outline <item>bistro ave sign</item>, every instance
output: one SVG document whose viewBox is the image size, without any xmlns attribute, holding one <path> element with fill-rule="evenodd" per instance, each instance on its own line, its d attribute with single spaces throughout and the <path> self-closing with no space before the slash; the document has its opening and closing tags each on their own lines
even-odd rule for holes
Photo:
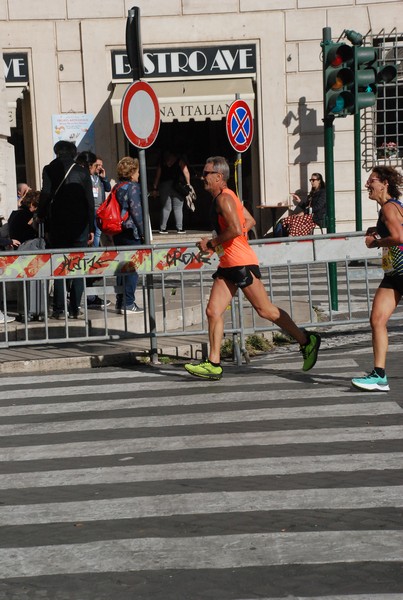
<svg viewBox="0 0 403 600">
<path fill-rule="evenodd" d="M 143 52 L 143 58 L 145 75 L 148 79 L 160 77 L 193 77 L 197 76 L 204 77 L 247 74 L 252 76 L 256 71 L 256 45 L 249 45 L 196 47 L 178 49 L 174 48 L 164 49 L 149 49 Z M 131 80 L 131 70 L 125 50 L 111 50 L 112 64 L 112 80 Z"/>
</svg>

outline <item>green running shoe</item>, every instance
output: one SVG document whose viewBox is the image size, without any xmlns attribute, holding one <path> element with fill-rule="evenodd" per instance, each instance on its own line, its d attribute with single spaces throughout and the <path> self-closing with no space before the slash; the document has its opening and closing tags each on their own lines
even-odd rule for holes
<svg viewBox="0 0 403 600">
<path fill-rule="evenodd" d="M 313 368 L 316 363 L 319 349 L 321 342 L 321 336 L 316 333 L 307 333 L 309 340 L 309 342 L 303 346 L 300 347 L 304 360 L 303 365 L 303 371 L 308 371 Z"/>
<path fill-rule="evenodd" d="M 386 375 L 384 377 L 380 377 L 374 369 L 372 372 L 364 377 L 360 378 L 353 378 L 351 382 L 353 386 L 363 390 L 372 391 L 389 391 L 390 389 Z"/>
<path fill-rule="evenodd" d="M 212 365 L 210 361 L 207 359 L 197 364 L 185 364 L 184 367 L 189 373 L 195 376 L 207 379 L 213 380 L 217 380 L 221 379 L 223 371 L 222 366 L 216 366 Z"/>
</svg>

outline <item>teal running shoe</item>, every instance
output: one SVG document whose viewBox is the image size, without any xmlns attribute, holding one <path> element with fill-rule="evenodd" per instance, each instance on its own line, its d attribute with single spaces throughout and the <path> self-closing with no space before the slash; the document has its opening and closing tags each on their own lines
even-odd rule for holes
<svg viewBox="0 0 403 600">
<path fill-rule="evenodd" d="M 386 375 L 384 377 L 380 377 L 374 369 L 371 373 L 361 378 L 353 378 L 351 382 L 353 386 L 362 390 L 373 391 L 389 391 L 390 389 Z"/>
<path fill-rule="evenodd" d="M 221 379 L 223 371 L 222 366 L 216 366 L 212 365 L 210 361 L 207 359 L 197 364 L 185 364 L 184 367 L 189 373 L 195 376 L 207 379 L 213 380 L 217 380 Z"/>
<path fill-rule="evenodd" d="M 300 346 L 304 361 L 303 364 L 303 371 L 308 371 L 313 368 L 316 363 L 319 349 L 321 342 L 321 336 L 316 333 L 307 333 L 309 339 L 308 343 L 303 346 Z"/>
</svg>

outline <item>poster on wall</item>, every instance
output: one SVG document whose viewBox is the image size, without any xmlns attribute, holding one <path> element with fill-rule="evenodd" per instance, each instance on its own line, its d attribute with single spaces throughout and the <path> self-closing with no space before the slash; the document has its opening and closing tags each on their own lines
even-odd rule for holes
<svg viewBox="0 0 403 600">
<path fill-rule="evenodd" d="M 52 115 L 52 133 L 53 145 L 62 140 L 70 141 L 75 143 L 79 152 L 89 150 L 94 152 L 95 146 L 94 123 L 94 118 L 93 114 L 77 113 L 60 114 Z"/>
</svg>

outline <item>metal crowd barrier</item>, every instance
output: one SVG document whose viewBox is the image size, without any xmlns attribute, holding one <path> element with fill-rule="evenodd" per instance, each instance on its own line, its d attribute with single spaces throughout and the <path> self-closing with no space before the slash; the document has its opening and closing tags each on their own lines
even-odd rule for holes
<svg viewBox="0 0 403 600">
<path fill-rule="evenodd" d="M 0 347 L 149 337 L 151 348 L 159 336 L 197 336 L 207 334 L 206 305 L 212 282 L 211 276 L 218 264 L 217 254 L 203 253 L 193 243 L 186 245 L 154 244 L 149 246 L 117 248 L 113 247 L 67 250 L 45 250 L 33 254 L 28 251 L 0 253 L 0 308 L 4 314 L 19 316 L 19 320 L 0 325 Z M 264 283 L 274 303 L 283 307 L 301 326 L 320 328 L 368 322 L 373 294 L 382 276 L 379 250 L 367 250 L 361 233 L 340 233 L 296 238 L 277 238 L 251 241 L 259 259 Z M 241 352 L 248 333 L 274 331 L 276 327 L 258 317 L 241 294 L 237 294 L 225 316 L 225 334 L 239 337 Z M 136 302 L 144 308 L 144 313 L 115 313 L 115 295 L 118 290 L 116 284 L 117 274 L 124 278 L 135 269 L 139 275 Z M 81 318 L 71 319 L 68 315 L 68 294 L 70 282 L 76 277 L 84 279 L 84 289 Z M 63 318 L 56 320 L 51 318 L 53 282 L 57 279 L 63 280 L 65 301 Z M 111 305 L 95 310 L 87 306 L 86 296 L 94 294 L 110 301 Z M 329 264 L 336 265 L 338 308 L 332 307 L 332 282 L 329 276 Z M 31 315 L 33 293 L 37 294 L 38 314 Z M 394 318 L 402 318 L 399 309 Z M 150 293 L 153 299 L 150 312 Z"/>
</svg>

